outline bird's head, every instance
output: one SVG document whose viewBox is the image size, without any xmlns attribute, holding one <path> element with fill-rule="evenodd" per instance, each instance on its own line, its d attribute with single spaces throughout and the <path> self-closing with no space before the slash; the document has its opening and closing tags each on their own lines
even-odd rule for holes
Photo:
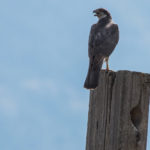
<svg viewBox="0 0 150 150">
<path fill-rule="evenodd" d="M 100 8 L 98 9 L 97 9 L 93 11 L 94 15 L 95 16 L 96 16 L 100 19 L 106 17 L 112 18 L 111 17 L 111 15 L 106 9 Z"/>
</svg>

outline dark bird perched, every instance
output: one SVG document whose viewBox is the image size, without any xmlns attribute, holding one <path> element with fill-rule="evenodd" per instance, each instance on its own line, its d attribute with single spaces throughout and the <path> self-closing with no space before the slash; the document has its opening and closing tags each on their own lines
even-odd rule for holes
<svg viewBox="0 0 150 150">
<path fill-rule="evenodd" d="M 119 40 L 119 34 L 118 25 L 113 22 L 112 23 L 112 18 L 110 14 L 106 9 L 101 8 L 93 11 L 95 17 L 96 15 L 99 19 L 97 23 L 92 25 L 89 37 L 88 47 L 89 63 L 89 67 L 88 72 L 84 85 L 85 88 L 90 89 L 95 89 L 98 85 L 99 75 L 104 59 L 106 62 L 106 70 L 109 70 L 108 61 L 108 59 L 110 55 L 116 46 Z"/>
</svg>

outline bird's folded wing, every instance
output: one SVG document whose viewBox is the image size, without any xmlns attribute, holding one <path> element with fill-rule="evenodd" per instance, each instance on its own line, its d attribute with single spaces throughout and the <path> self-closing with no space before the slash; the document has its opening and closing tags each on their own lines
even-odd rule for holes
<svg viewBox="0 0 150 150">
<path fill-rule="evenodd" d="M 100 53 L 107 57 L 108 56 L 111 54 L 115 47 L 118 42 L 119 38 L 119 33 L 118 26 L 117 24 L 113 24 L 107 28 L 103 30 L 97 31 L 99 32 L 95 31 L 98 30 L 93 26 L 91 29 L 89 40 L 89 57 L 94 56 L 92 55 L 96 55 Z"/>
</svg>

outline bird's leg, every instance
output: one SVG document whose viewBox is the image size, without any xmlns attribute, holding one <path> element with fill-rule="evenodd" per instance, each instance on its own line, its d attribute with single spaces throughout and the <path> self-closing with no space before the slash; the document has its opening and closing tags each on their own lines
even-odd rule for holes
<svg viewBox="0 0 150 150">
<path fill-rule="evenodd" d="M 105 57 L 106 66 L 106 70 L 109 71 L 109 64 L 108 63 L 109 57 Z"/>
</svg>

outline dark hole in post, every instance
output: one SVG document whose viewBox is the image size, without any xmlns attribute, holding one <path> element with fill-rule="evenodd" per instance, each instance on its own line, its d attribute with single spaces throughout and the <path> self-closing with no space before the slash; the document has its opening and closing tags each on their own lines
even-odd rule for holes
<svg viewBox="0 0 150 150">
<path fill-rule="evenodd" d="M 139 126 L 142 120 L 142 113 L 139 103 L 137 106 L 133 108 L 130 112 L 131 118 L 131 120 L 133 124 L 136 129 L 136 139 L 137 143 L 140 141 L 141 137 L 141 135 L 138 129 L 139 129 Z"/>
<path fill-rule="evenodd" d="M 138 128 L 142 120 L 142 114 L 141 109 L 139 103 L 137 106 L 133 108 L 130 112 L 131 118 L 131 120 L 133 124 L 136 128 L 138 131 Z"/>
</svg>

